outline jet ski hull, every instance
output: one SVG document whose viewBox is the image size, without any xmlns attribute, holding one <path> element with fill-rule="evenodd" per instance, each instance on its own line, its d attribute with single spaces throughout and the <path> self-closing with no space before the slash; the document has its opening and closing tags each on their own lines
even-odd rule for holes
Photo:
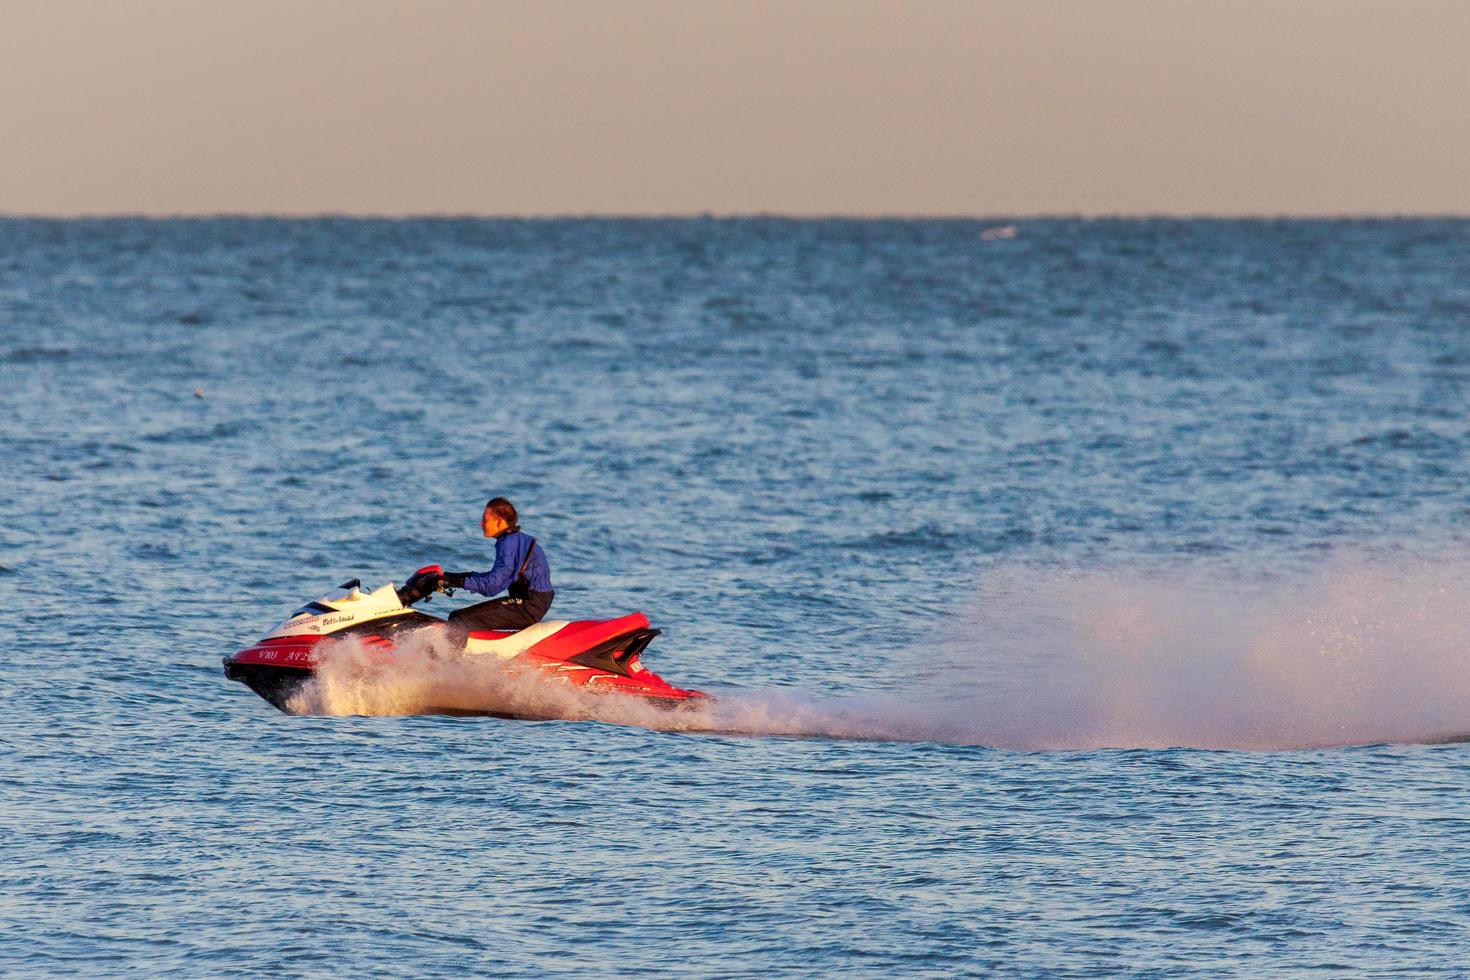
<svg viewBox="0 0 1470 980">
<path fill-rule="evenodd" d="M 286 714 L 299 713 L 297 698 L 315 677 L 315 670 L 254 663 L 239 663 L 228 657 L 224 662 L 224 674 L 227 679 L 242 683 L 274 707 Z M 667 695 L 598 686 L 601 694 L 615 693 L 636 697 L 642 702 L 659 709 L 671 711 L 688 708 L 711 699 L 703 692 L 674 689 Z M 429 706 L 422 713 L 470 717 L 490 717 L 524 720 L 553 720 L 556 715 L 519 713 L 507 711 L 446 706 Z"/>
<path fill-rule="evenodd" d="M 314 677 L 314 671 L 305 669 L 254 664 L 237 664 L 225 661 L 225 677 L 243 683 L 263 699 L 283 713 L 294 715 L 293 702 Z M 431 706 L 423 709 L 424 714 L 466 717 L 491 717 L 516 720 L 552 720 L 557 716 L 448 706 Z M 685 691 L 678 697 L 639 696 L 642 702 L 663 710 L 673 711 L 687 708 L 710 699 L 707 694 Z"/>
<path fill-rule="evenodd" d="M 241 682 L 273 706 L 285 713 L 291 713 L 290 704 L 314 675 L 313 670 L 257 664 L 238 664 L 226 659 L 224 672 L 227 679 Z"/>
</svg>

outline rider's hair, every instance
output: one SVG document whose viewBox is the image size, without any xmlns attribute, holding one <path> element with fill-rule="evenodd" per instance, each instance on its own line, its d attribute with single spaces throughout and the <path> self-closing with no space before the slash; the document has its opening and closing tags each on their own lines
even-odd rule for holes
<svg viewBox="0 0 1470 980">
<path fill-rule="evenodd" d="M 516 508 L 506 497 L 495 497 L 487 502 L 486 508 L 502 520 L 511 528 L 517 527 L 518 519 Z"/>
</svg>

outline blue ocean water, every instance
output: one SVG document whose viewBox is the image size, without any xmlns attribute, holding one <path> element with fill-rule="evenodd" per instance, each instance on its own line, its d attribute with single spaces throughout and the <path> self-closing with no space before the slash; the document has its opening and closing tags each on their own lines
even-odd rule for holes
<svg viewBox="0 0 1470 980">
<path fill-rule="evenodd" d="M 1470 960 L 1470 612 L 1470 221 L 1024 221 L 1013 239 L 991 239 L 980 221 L 596 220 L 8 220 L 0 220 L 0 811 L 0 974 L 783 975 L 1463 975 Z M 340 580 L 395 581 L 425 562 L 485 568 L 478 509 L 494 493 L 510 495 L 551 557 L 561 619 L 645 611 L 663 631 L 647 659 L 668 680 L 719 694 L 716 733 L 624 724 L 398 715 L 287 717 L 221 675 L 220 659 Z"/>
</svg>

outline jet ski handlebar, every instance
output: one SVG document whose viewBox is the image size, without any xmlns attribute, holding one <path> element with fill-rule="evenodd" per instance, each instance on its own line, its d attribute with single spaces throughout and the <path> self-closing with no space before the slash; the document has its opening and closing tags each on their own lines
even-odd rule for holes
<svg viewBox="0 0 1470 980">
<path fill-rule="evenodd" d="M 419 601 L 431 598 L 435 591 L 445 591 L 443 568 L 436 564 L 421 568 L 411 575 L 404 585 L 395 589 L 401 603 L 407 607 Z"/>
</svg>

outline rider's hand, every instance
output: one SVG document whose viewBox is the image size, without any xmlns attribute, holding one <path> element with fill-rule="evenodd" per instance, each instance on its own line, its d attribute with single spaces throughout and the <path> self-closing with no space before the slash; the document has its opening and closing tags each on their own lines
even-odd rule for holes
<svg viewBox="0 0 1470 980">
<path fill-rule="evenodd" d="M 442 575 L 441 580 L 441 588 L 449 588 L 460 589 L 464 588 L 465 581 L 469 573 L 459 573 L 447 572 Z"/>
</svg>

